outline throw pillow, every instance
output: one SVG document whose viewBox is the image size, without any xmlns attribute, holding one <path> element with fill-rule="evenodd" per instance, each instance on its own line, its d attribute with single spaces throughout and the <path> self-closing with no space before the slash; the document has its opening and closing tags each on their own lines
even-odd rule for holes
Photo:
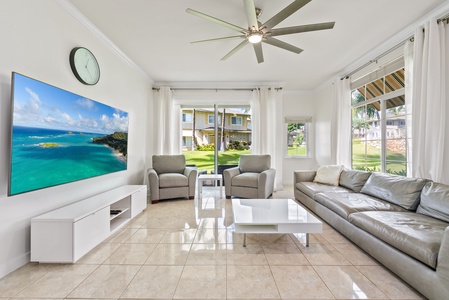
<svg viewBox="0 0 449 300">
<path fill-rule="evenodd" d="M 339 181 L 340 175 L 343 169 L 343 165 L 323 165 L 325 166 L 320 166 L 317 171 L 316 175 L 313 181 L 313 182 L 325 184 L 330 185 L 337 186 L 339 185 Z"/>
</svg>

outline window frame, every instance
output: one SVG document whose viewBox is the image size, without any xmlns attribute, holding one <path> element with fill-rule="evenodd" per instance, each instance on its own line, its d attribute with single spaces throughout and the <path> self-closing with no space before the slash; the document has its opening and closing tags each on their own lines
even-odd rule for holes
<svg viewBox="0 0 449 300">
<path fill-rule="evenodd" d="M 297 159 L 310 158 L 312 157 L 311 144 L 312 129 L 313 125 L 312 121 L 312 117 L 286 117 L 284 122 L 285 124 L 285 132 L 284 137 L 285 135 L 284 141 L 285 149 L 284 153 L 286 158 L 292 158 Z M 301 146 L 305 147 L 306 151 L 305 155 L 296 155 L 289 153 L 289 144 L 291 140 L 290 138 L 289 125 L 291 124 L 303 124 L 304 128 L 304 135 Z"/>
<path fill-rule="evenodd" d="M 353 97 L 351 96 L 351 112 L 352 110 L 362 107 L 367 107 L 371 104 L 378 103 L 380 104 L 380 120 L 371 120 L 365 119 L 365 123 L 375 123 L 380 132 L 380 137 L 372 138 L 374 139 L 365 138 L 365 142 L 370 142 L 381 141 L 379 162 L 380 164 L 380 170 L 374 170 L 376 171 L 389 174 L 388 163 L 401 163 L 405 164 L 405 177 L 408 174 L 410 166 L 410 157 L 408 157 L 408 152 L 406 147 L 405 154 L 405 161 L 393 160 L 388 160 L 387 149 L 387 142 L 394 140 L 404 140 L 406 146 L 408 143 L 409 137 L 406 130 L 403 138 L 397 138 L 389 136 L 388 126 L 394 126 L 394 120 L 391 119 L 388 114 L 387 101 L 395 98 L 401 96 L 405 97 L 405 87 L 399 88 L 393 91 L 387 92 L 384 85 L 383 95 L 368 99 L 366 97 L 364 101 L 352 104 Z M 403 66 L 388 73 L 384 73 L 376 79 L 372 78 L 369 82 L 364 82 L 360 85 L 351 84 L 351 95 L 358 89 L 368 86 L 371 83 L 377 80 L 381 79 L 385 81 L 386 77 L 404 68 Z M 351 167 L 355 169 L 354 160 L 354 142 L 353 121 L 351 118 Z M 408 122 L 410 112 L 406 109 L 406 103 L 394 107 L 405 106 L 405 111 L 403 115 L 405 125 L 399 125 L 407 128 L 406 122 Z M 374 160 L 368 160 L 367 150 L 365 148 L 364 160 L 365 164 L 364 169 L 369 168 L 366 164 L 368 162 L 374 162 Z M 397 172 L 392 171 L 391 174 L 396 174 L 401 173 L 401 171 Z M 393 121 L 393 125 L 388 124 Z"/>
</svg>

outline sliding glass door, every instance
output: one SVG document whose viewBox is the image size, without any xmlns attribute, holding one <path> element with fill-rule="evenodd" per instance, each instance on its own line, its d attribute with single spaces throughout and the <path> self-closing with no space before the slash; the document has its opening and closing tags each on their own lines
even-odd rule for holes
<svg viewBox="0 0 449 300">
<path fill-rule="evenodd" d="M 249 106 L 226 106 L 220 105 L 206 106 L 188 106 L 182 108 L 182 134 L 183 152 L 186 156 L 187 164 L 197 166 L 199 172 L 204 173 L 221 173 L 225 168 L 236 166 L 241 154 L 247 154 L 251 153 L 251 143 L 252 139 L 251 128 L 251 112 Z"/>
</svg>

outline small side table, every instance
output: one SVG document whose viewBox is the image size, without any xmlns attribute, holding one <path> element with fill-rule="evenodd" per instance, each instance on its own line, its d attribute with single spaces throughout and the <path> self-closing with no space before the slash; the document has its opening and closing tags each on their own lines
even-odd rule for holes
<svg viewBox="0 0 449 300">
<path fill-rule="evenodd" d="M 223 178 L 221 174 L 200 174 L 198 177 L 198 197 L 201 197 L 202 191 L 202 182 L 208 180 L 214 180 L 219 181 L 220 185 L 220 199 L 222 196 Z"/>
</svg>

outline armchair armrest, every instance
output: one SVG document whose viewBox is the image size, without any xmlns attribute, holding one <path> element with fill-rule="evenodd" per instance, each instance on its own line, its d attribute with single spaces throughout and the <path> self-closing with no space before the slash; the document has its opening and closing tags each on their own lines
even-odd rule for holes
<svg viewBox="0 0 449 300">
<path fill-rule="evenodd" d="M 152 201 L 155 200 L 159 200 L 159 177 L 155 170 L 151 168 L 148 170 L 147 176 L 148 174 L 148 180 L 150 187 L 150 198 Z"/>
<path fill-rule="evenodd" d="M 314 179 L 316 175 L 316 171 L 308 170 L 300 170 L 298 171 L 294 171 L 294 186 L 296 186 L 296 183 L 303 182 L 312 182 Z"/>
<path fill-rule="evenodd" d="M 224 170 L 223 172 L 223 176 L 225 184 L 225 193 L 226 197 L 230 197 L 231 195 L 231 182 L 233 177 L 240 174 L 241 173 L 239 167 L 232 167 L 234 168 L 229 168 Z"/>
<path fill-rule="evenodd" d="M 194 167 L 186 167 L 184 171 L 184 175 L 188 177 L 189 194 L 189 198 L 192 199 L 194 198 L 195 194 L 196 185 L 197 177 L 197 169 Z"/>
<path fill-rule="evenodd" d="M 258 198 L 265 199 L 267 198 L 273 193 L 274 189 L 274 183 L 275 179 L 276 171 L 275 169 L 269 169 L 260 173 L 259 177 L 258 194 Z"/>
</svg>

